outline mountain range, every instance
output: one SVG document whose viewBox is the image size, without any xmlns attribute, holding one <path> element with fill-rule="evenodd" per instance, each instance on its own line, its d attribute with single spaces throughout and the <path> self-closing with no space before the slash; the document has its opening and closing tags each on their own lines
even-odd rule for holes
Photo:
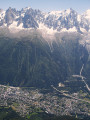
<svg viewBox="0 0 90 120">
<path fill-rule="evenodd" d="M 78 32 L 82 33 L 85 32 L 89 32 L 90 30 L 90 10 L 88 10 L 84 13 L 81 15 L 76 12 L 76 11 L 71 8 L 66 10 L 60 11 L 53 11 L 46 13 L 39 10 L 35 10 L 29 7 L 25 8 L 24 8 L 19 11 L 15 9 L 10 7 L 10 8 L 5 11 L 1 9 L 0 10 L 0 26 L 3 27 L 13 28 L 22 29 L 26 28 L 33 29 L 44 29 L 49 32 Z"/>
<path fill-rule="evenodd" d="M 90 80 L 90 34 L 89 36 L 90 28 L 90 10 L 87 10 L 84 14 L 80 15 L 75 11 L 71 8 L 63 11 L 54 11 L 46 13 L 43 12 L 39 10 L 35 10 L 29 7 L 27 7 L 19 11 L 13 8 L 10 8 L 5 11 L 1 9 L 0 10 L 0 84 L 2 84 L 16 86 L 42 87 L 51 87 L 49 86 L 53 85 L 57 86 L 60 82 L 61 83 L 71 86 L 73 85 L 73 82 L 69 83 L 71 84 L 66 84 L 67 82 L 66 81 L 70 82 L 70 81 L 77 81 L 77 83 L 75 83 L 77 86 L 76 90 L 80 89 L 80 87 L 83 89 L 89 90 Z M 76 75 L 83 76 L 87 79 L 84 82 L 83 79 L 78 81 L 79 78 L 74 78 L 73 75 L 75 76 Z"/>
</svg>

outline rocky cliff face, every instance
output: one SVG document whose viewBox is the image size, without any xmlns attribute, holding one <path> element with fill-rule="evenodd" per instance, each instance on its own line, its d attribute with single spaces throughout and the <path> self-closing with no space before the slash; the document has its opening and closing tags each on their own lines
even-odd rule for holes
<svg viewBox="0 0 90 120">
<path fill-rule="evenodd" d="M 33 33 L 32 36 L 20 38 L 13 38 L 1 37 L 0 40 L 0 75 L 1 81 L 0 79 L 0 84 L 8 84 L 15 86 L 24 86 L 43 87 L 49 87 L 52 85 L 58 86 L 58 83 L 62 82 L 63 83 L 73 75 L 79 75 L 82 65 L 83 64 L 87 65 L 88 57 L 89 56 L 88 53 L 87 49 L 83 46 L 79 44 L 79 38 L 81 36 L 75 36 L 74 34 L 66 35 L 65 35 L 61 37 L 58 34 L 56 41 L 54 41 L 51 43 L 49 43 L 41 37 L 36 35 L 36 37 Z"/>
</svg>

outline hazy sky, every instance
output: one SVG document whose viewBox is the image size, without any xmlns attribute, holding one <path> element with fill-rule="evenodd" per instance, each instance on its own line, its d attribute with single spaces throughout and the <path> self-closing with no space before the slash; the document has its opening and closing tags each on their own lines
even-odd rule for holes
<svg viewBox="0 0 90 120">
<path fill-rule="evenodd" d="M 9 7 L 13 7 L 18 9 L 19 10 L 22 8 L 28 7 L 32 7 L 34 9 L 39 9 L 45 11 L 49 12 L 47 11 L 58 10 L 64 10 L 70 8 L 72 8 L 78 12 L 81 13 L 85 12 L 87 9 L 90 9 L 90 0 L 0 0 L 0 8 L 5 9 L 7 9 Z"/>
</svg>

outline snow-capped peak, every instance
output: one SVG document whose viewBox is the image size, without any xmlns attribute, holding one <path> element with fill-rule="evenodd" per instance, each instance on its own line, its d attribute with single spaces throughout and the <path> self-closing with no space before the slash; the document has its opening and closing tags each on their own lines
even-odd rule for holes
<svg viewBox="0 0 90 120">
<path fill-rule="evenodd" d="M 90 21 L 90 9 L 88 9 L 83 15 L 84 17 Z"/>
<path fill-rule="evenodd" d="M 0 9 L 0 22 L 3 18 L 4 20 L 5 14 L 6 10 L 5 12 L 4 10 Z"/>
<path fill-rule="evenodd" d="M 32 8 L 30 7 L 24 7 L 26 8 L 22 8 L 22 10 L 20 10 L 26 12 L 28 10 Z"/>
<path fill-rule="evenodd" d="M 68 14 L 70 14 L 72 10 L 71 8 L 70 8 L 64 11 Z"/>
<path fill-rule="evenodd" d="M 28 7 L 24 8 L 24 10 L 28 10 L 32 8 L 31 7 Z"/>
<path fill-rule="evenodd" d="M 90 16 L 90 9 L 89 9 L 85 12 L 86 14 L 86 15 Z"/>
<path fill-rule="evenodd" d="M 52 11 L 48 14 L 58 15 L 63 12 L 61 11 Z"/>
</svg>

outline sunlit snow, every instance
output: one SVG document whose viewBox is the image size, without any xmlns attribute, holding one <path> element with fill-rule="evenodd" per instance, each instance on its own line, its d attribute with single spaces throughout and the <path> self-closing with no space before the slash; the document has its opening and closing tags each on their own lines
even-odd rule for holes
<svg viewBox="0 0 90 120">
<path fill-rule="evenodd" d="M 59 32 L 77 32 L 77 31 L 76 27 L 74 27 L 67 30 L 66 28 L 64 28 Z"/>
</svg>

